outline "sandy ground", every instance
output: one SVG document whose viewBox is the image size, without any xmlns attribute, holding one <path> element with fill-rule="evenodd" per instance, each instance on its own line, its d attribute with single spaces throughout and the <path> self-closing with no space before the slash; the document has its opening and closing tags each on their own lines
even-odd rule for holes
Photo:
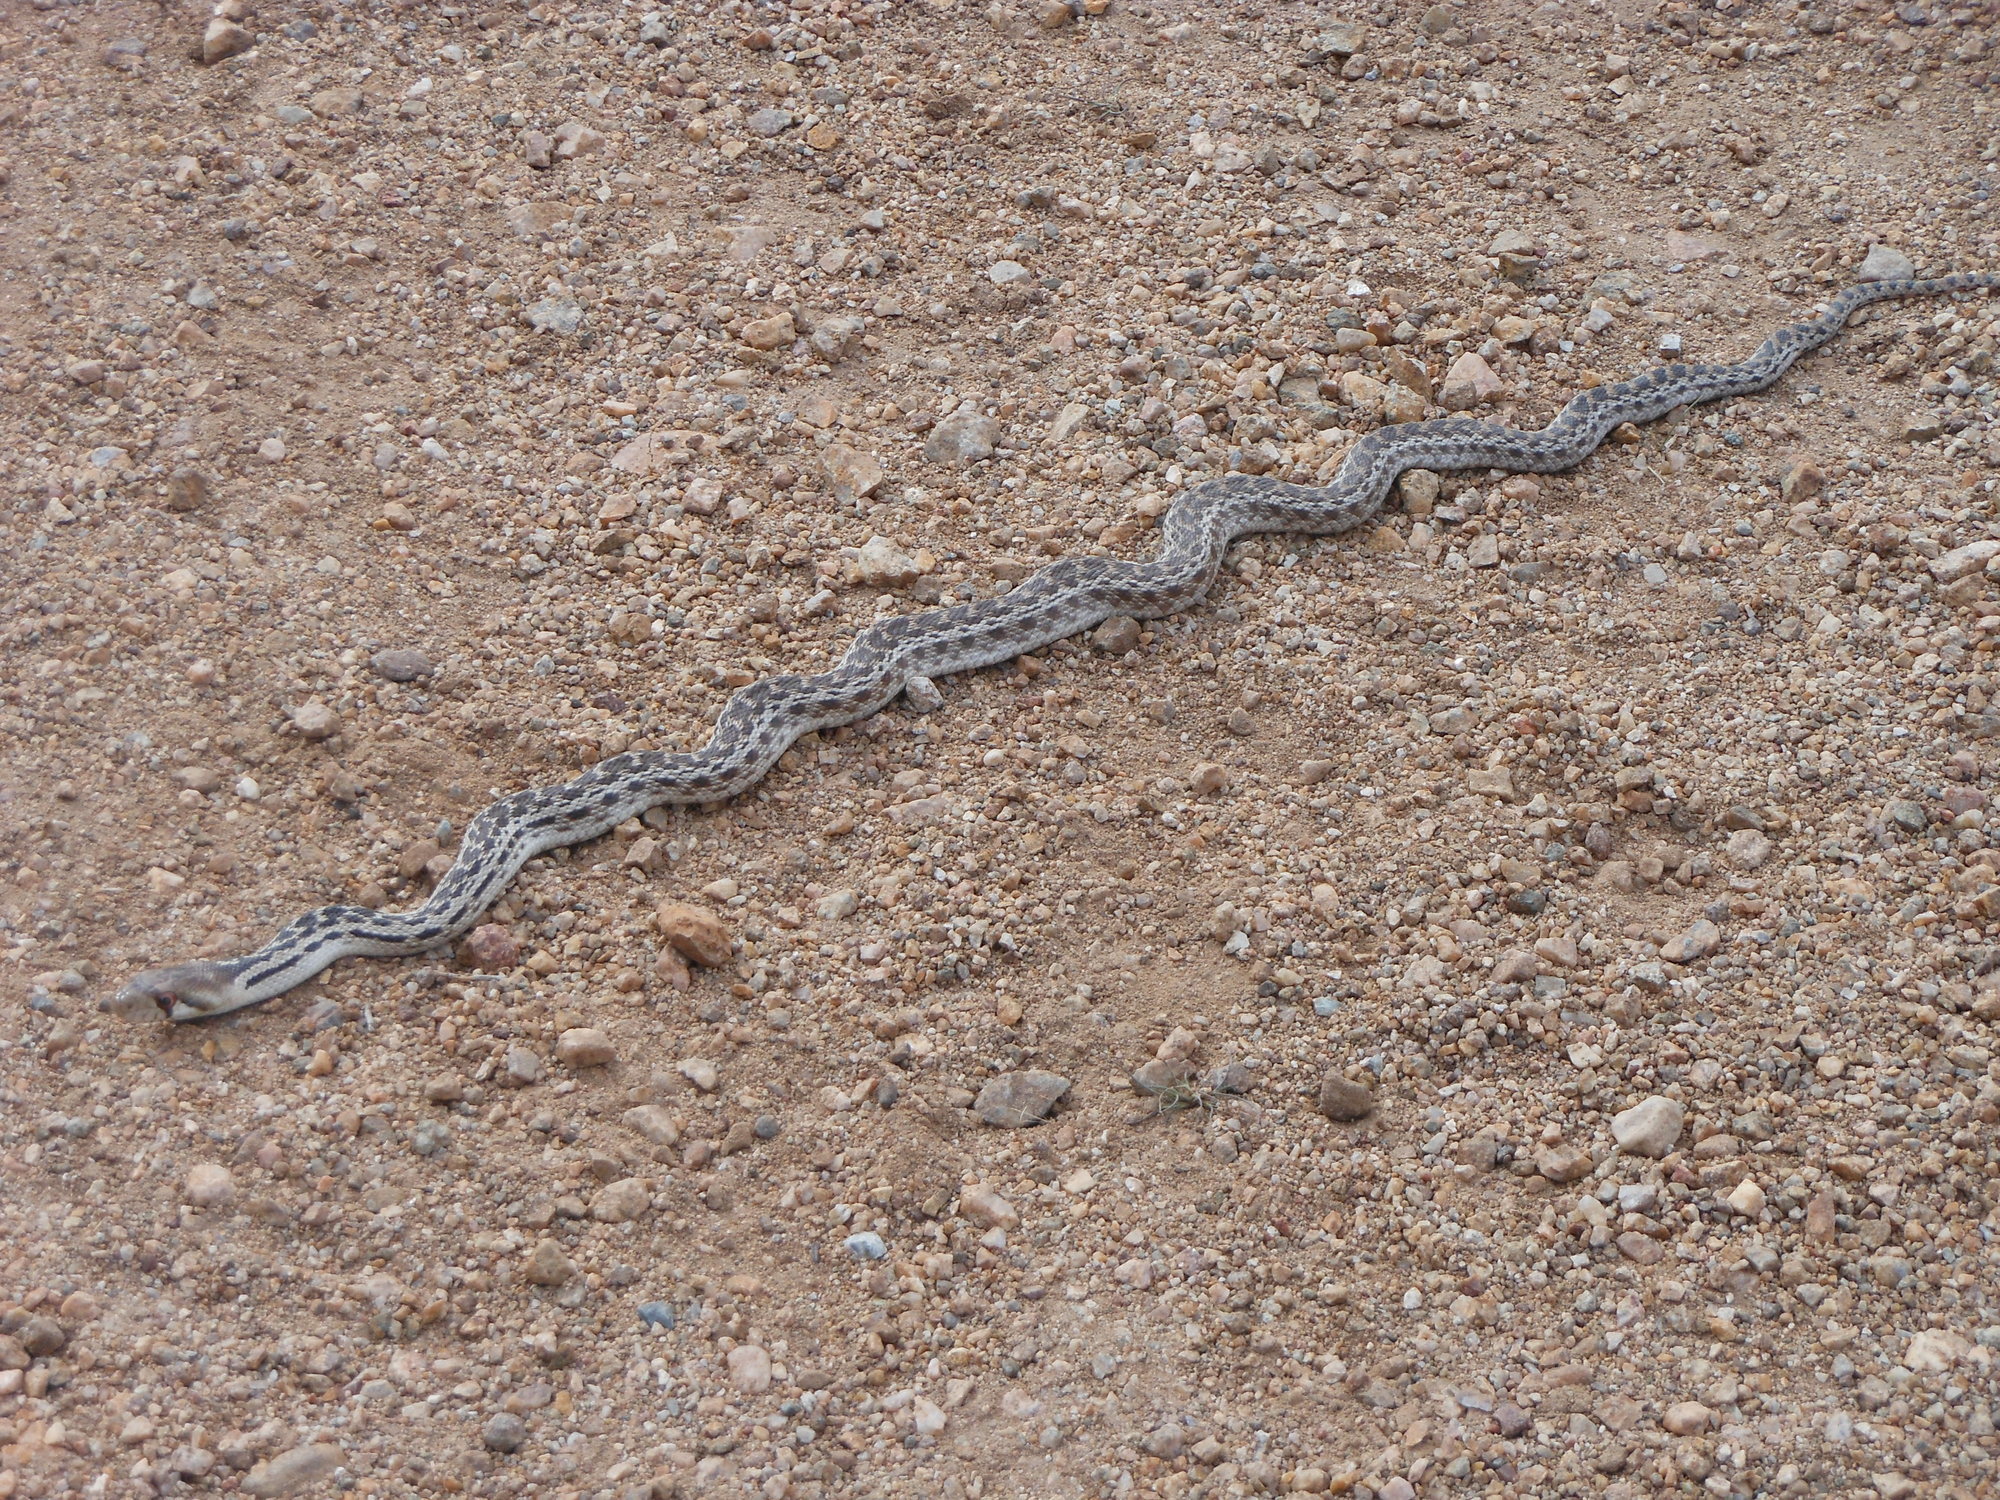
<svg viewBox="0 0 2000 1500">
<path fill-rule="evenodd" d="M 621 752 L 697 745 L 728 691 L 769 672 L 823 669 L 871 618 L 999 594 L 1054 555 L 1137 555 L 1178 490 L 1229 471 L 1323 480 L 1362 432 L 1451 410 L 1536 426 L 1579 390 L 1667 359 L 1732 360 L 1860 274 L 1996 269 L 1993 5 L 1387 5 L 1003 4 L 190 6 L 15 0 L 0 15 L 0 1203 L 0 1495 L 1108 1496 L 1988 1495 L 1994 1473 L 2000 864 L 1983 831 L 1995 758 L 1994 298 L 1911 300 L 1868 313 L 1771 391 L 1624 432 L 1569 475 L 1409 475 L 1379 521 L 1346 538 L 1246 540 L 1201 609 L 1104 629 L 796 746 L 761 787 L 724 808 L 662 812 L 531 865 L 459 952 L 345 965 L 265 1006 L 204 1026 L 137 1024 L 97 1008 L 137 968 L 248 951 L 309 906 L 417 904 L 482 804 Z"/>
</svg>

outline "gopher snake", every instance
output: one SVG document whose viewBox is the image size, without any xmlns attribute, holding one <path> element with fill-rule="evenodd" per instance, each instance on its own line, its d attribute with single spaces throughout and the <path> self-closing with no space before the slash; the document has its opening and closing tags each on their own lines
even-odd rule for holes
<svg viewBox="0 0 2000 1500">
<path fill-rule="evenodd" d="M 2000 274 L 1959 275 L 1858 284 L 1842 291 L 1819 318 L 1782 327 L 1740 364 L 1661 365 L 1629 380 L 1586 390 L 1539 431 L 1523 431 L 1460 416 L 1379 428 L 1358 441 L 1329 484 L 1317 488 L 1244 475 L 1204 482 L 1179 495 L 1162 520 L 1160 550 L 1145 563 L 1090 556 L 1054 561 L 1003 596 L 879 621 L 862 630 L 836 666 L 817 676 L 781 675 L 749 684 L 727 700 L 707 745 L 691 753 L 635 752 L 612 756 L 561 786 L 519 791 L 488 806 L 470 822 L 456 860 L 422 907 L 404 914 L 333 905 L 300 915 L 257 952 L 233 960 L 191 963 L 141 972 L 104 1007 L 126 1015 L 191 1020 L 226 1013 L 286 992 L 345 956 L 401 956 L 433 948 L 467 930 L 527 861 L 546 850 L 594 838 L 656 804 L 715 803 L 753 787 L 800 736 L 871 716 L 909 686 L 928 691 L 929 679 L 997 664 L 1093 627 L 1115 614 L 1151 619 L 1186 609 L 1205 595 L 1233 538 L 1260 532 L 1340 533 L 1373 516 L 1398 475 L 1411 468 L 1552 472 L 1578 465 L 1620 424 L 1647 422 L 1680 407 L 1761 391 L 1779 379 L 1798 358 L 1834 337 L 1857 308 L 1882 299 L 2000 287 Z"/>
</svg>

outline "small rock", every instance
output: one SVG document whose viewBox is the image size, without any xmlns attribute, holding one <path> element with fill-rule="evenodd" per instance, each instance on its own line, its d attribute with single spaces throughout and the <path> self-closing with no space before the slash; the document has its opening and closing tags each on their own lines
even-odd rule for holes
<svg viewBox="0 0 2000 1500">
<path fill-rule="evenodd" d="M 865 587 L 884 589 L 905 588 L 920 576 L 922 571 L 917 561 L 891 540 L 880 535 L 873 535 L 862 545 L 855 563 L 855 581 Z"/>
<path fill-rule="evenodd" d="M 769 1390 L 772 1382 L 772 1363 L 769 1353 L 761 1346 L 754 1344 L 740 1344 L 727 1354 L 727 1363 L 731 1385 L 740 1392 L 751 1395 L 763 1394 Z"/>
<path fill-rule="evenodd" d="M 412 648 L 389 648 L 375 653 L 370 659 L 370 667 L 379 676 L 394 683 L 405 683 L 430 676 L 434 669 L 431 659 L 423 651 Z"/>
<path fill-rule="evenodd" d="M 924 459 L 934 463 L 967 465 L 992 456 L 1000 435 L 1000 425 L 997 420 L 979 413 L 975 408 L 965 407 L 939 421 L 927 437 L 922 450 Z"/>
<path fill-rule="evenodd" d="M 763 107 L 751 112 L 745 120 L 745 126 L 754 135 L 767 139 L 774 138 L 795 124 L 795 118 L 790 112 L 773 107 Z"/>
<path fill-rule="evenodd" d="M 1855 279 L 1862 281 L 1880 281 L 1912 278 L 1916 274 L 1914 264 L 1906 254 L 1890 246 L 1874 243 L 1855 273 Z"/>
<path fill-rule="evenodd" d="M 1666 1431 L 1675 1436 L 1695 1436 L 1706 1432 L 1713 1424 L 1716 1415 L 1710 1408 L 1698 1402 L 1683 1401 L 1670 1404 L 1663 1413 L 1662 1424 Z"/>
<path fill-rule="evenodd" d="M 1744 1178 L 1725 1198 L 1734 1212 L 1746 1218 L 1756 1218 L 1765 1210 L 1767 1199 L 1765 1192 L 1754 1179 Z"/>
<path fill-rule="evenodd" d="M 974 1104 L 975 1113 L 984 1124 L 1003 1128 L 1018 1128 L 1041 1123 L 1071 1087 L 1070 1080 L 1048 1071 L 1029 1070 L 998 1075 L 983 1087 Z"/>
<path fill-rule="evenodd" d="M 913 1401 L 910 1408 L 912 1424 L 918 1435 L 924 1437 L 934 1437 L 946 1427 L 948 1419 L 945 1412 L 927 1397 L 919 1395 Z"/>
<path fill-rule="evenodd" d="M 1487 362 L 1475 352 L 1468 352 L 1459 356 L 1449 368 L 1438 396 L 1438 404 L 1449 411 L 1465 411 L 1492 399 L 1505 389 L 1504 383 Z"/>
<path fill-rule="evenodd" d="M 1611 1127 L 1613 1137 L 1620 1149 L 1632 1154 L 1654 1158 L 1663 1157 L 1673 1149 L 1684 1125 L 1685 1109 L 1677 1100 L 1655 1094 L 1614 1116 Z"/>
<path fill-rule="evenodd" d="M 643 1216 L 651 1207 L 651 1195 L 643 1180 L 636 1178 L 626 1178 L 612 1182 L 601 1189 L 592 1202 L 591 1217 L 597 1222 L 613 1224 L 630 1222 Z"/>
<path fill-rule="evenodd" d="M 532 330 L 566 336 L 574 335 L 580 331 L 585 321 L 584 309 L 575 299 L 567 297 L 551 297 L 537 301 L 526 308 L 524 318 Z"/>
<path fill-rule="evenodd" d="M 865 323 L 860 317 L 843 314 L 823 318 L 813 329 L 808 341 L 812 349 L 829 363 L 836 363 L 850 354 L 865 332 Z"/>
<path fill-rule="evenodd" d="M 190 1168 L 187 1175 L 184 1196 L 186 1203 L 199 1208 L 216 1208 L 229 1206 L 235 1199 L 235 1185 L 230 1171 L 219 1163 L 197 1162 Z"/>
<path fill-rule="evenodd" d="M 798 335 L 789 312 L 782 311 L 774 315 L 746 323 L 740 336 L 743 343 L 756 350 L 770 351 L 789 345 Z"/>
<path fill-rule="evenodd" d="M 622 1120 L 656 1146 L 672 1146 L 678 1144 L 680 1137 L 679 1129 L 671 1112 L 663 1106 L 647 1104 L 633 1107 L 623 1114 Z"/>
<path fill-rule="evenodd" d="M 1146 1436 L 1141 1445 L 1148 1454 L 1165 1461 L 1170 1462 L 1180 1457 L 1184 1450 L 1184 1433 L 1177 1424 L 1165 1423 Z"/>
<path fill-rule="evenodd" d="M 1774 847 L 1768 836 L 1754 829 L 1744 828 L 1731 833 L 1725 845 L 1725 857 L 1734 868 L 1746 872 L 1757 870 L 1768 862 Z"/>
<path fill-rule="evenodd" d="M 1140 646 L 1142 629 L 1138 621 L 1127 615 L 1114 615 L 1101 624 L 1091 637 L 1093 648 L 1108 655 L 1121 656 L 1136 649 Z"/>
<path fill-rule="evenodd" d="M 874 455 L 837 443 L 829 446 L 821 456 L 822 469 L 835 498 L 845 501 L 867 497 L 873 493 L 885 476 L 881 463 Z"/>
<path fill-rule="evenodd" d="M 537 1286 L 559 1286 L 568 1281 L 575 1273 L 576 1267 L 563 1251 L 560 1245 L 552 1240 L 541 1240 L 526 1259 L 523 1273 L 527 1281 Z"/>
<path fill-rule="evenodd" d="M 1371 1088 L 1332 1071 L 1323 1076 L 1318 1093 L 1317 1105 L 1321 1113 L 1336 1121 L 1360 1120 L 1375 1109 L 1375 1097 Z"/>
<path fill-rule="evenodd" d="M 1137 1068 L 1131 1076 L 1131 1084 L 1136 1091 L 1150 1095 L 1158 1095 L 1185 1085 L 1191 1080 L 1192 1072 L 1186 1060 L 1179 1058 L 1155 1058 Z"/>
<path fill-rule="evenodd" d="M 293 1448 L 253 1467 L 241 1482 L 241 1492 L 259 1498 L 285 1496 L 306 1486 L 329 1479 L 345 1459 L 344 1449 L 333 1443 L 316 1443 Z"/>
<path fill-rule="evenodd" d="M 655 915 L 656 925 L 661 934 L 674 949 L 696 964 L 711 968 L 720 967 L 729 963 L 733 951 L 729 928 L 721 917 L 705 909 L 684 903 L 669 902 L 661 905 Z"/>
<path fill-rule="evenodd" d="M 846 1237 L 843 1241 L 843 1248 L 858 1259 L 871 1261 L 885 1259 L 888 1253 L 886 1244 L 880 1235 L 872 1231 L 864 1231 Z"/>
<path fill-rule="evenodd" d="M 56 1354 L 64 1348 L 68 1340 L 65 1330 L 56 1320 L 45 1315 L 38 1315 L 28 1318 L 13 1335 L 24 1351 L 33 1358 L 41 1358 Z"/>
<path fill-rule="evenodd" d="M 719 1085 L 719 1073 L 715 1063 L 704 1057 L 691 1057 L 681 1061 L 677 1066 L 679 1073 L 703 1093 L 713 1093 Z"/>
<path fill-rule="evenodd" d="M 1928 1329 L 1919 1332 L 1909 1341 L 1903 1363 L 1912 1371 L 1921 1374 L 1941 1374 L 1947 1372 L 1971 1352 L 1972 1346 L 1965 1338 L 1949 1330 Z"/>
<path fill-rule="evenodd" d="M 340 731 L 341 721 L 338 715 L 324 703 L 316 699 L 289 711 L 289 718 L 302 739 L 314 742 L 328 740 Z"/>
<path fill-rule="evenodd" d="M 196 510 L 207 500 L 210 482 L 202 471 L 190 466 L 180 466 L 172 472 L 167 483 L 166 509 L 184 514 Z"/>
<path fill-rule="evenodd" d="M 1000 260 L 989 267 L 988 276 L 994 285 L 1004 287 L 1026 279 L 1031 275 L 1028 269 L 1017 262 L 1010 260 Z"/>
<path fill-rule="evenodd" d="M 506 1454 L 514 1453 L 525 1443 L 527 1436 L 527 1424 L 521 1416 L 510 1412 L 500 1412 L 489 1418 L 482 1428 L 481 1437 L 484 1446 L 490 1450 Z"/>
<path fill-rule="evenodd" d="M 528 1087 L 540 1082 L 545 1074 L 542 1058 L 530 1048 L 516 1045 L 508 1048 L 505 1052 L 503 1082 L 510 1087 Z"/>
<path fill-rule="evenodd" d="M 1495 962 L 1491 975 L 1492 982 L 1498 984 L 1529 984 L 1539 975 L 1539 961 L 1533 953 L 1516 949 L 1503 953 Z"/>
<path fill-rule="evenodd" d="M 1664 1258 L 1665 1250 L 1659 1242 L 1638 1231 L 1626 1231 L 1618 1236 L 1615 1242 L 1620 1253 L 1635 1264 L 1643 1266 L 1657 1265 Z"/>
<path fill-rule="evenodd" d="M 520 962 L 520 945 L 508 928 L 494 922 L 475 927 L 462 945 L 461 951 L 466 961 L 478 968 L 490 971 L 512 968 Z"/>
<path fill-rule="evenodd" d="M 601 1029 L 585 1027 L 565 1030 L 558 1038 L 556 1052 L 559 1061 L 571 1068 L 601 1067 L 616 1060 L 616 1051 L 607 1035 Z"/>
<path fill-rule="evenodd" d="M 1703 918 L 1696 921 L 1682 933 L 1672 938 L 1661 948 L 1660 957 L 1665 961 L 1684 965 L 1710 956 L 1717 951 L 1721 942 L 1721 932 L 1713 922 Z"/>
<path fill-rule="evenodd" d="M 209 21 L 203 35 L 201 47 L 202 62 L 211 65 L 248 51 L 255 45 L 255 36 L 245 28 L 231 20 L 218 16 Z"/>
<path fill-rule="evenodd" d="M 677 1315 L 673 1306 L 667 1302 L 657 1301 L 649 1301 L 638 1305 L 636 1311 L 641 1321 L 649 1327 L 671 1330 L 677 1326 Z"/>
<path fill-rule="evenodd" d="M 1533 1162 L 1536 1169 L 1547 1180 L 1560 1184 L 1576 1181 L 1587 1175 L 1596 1164 L 1588 1152 L 1568 1143 L 1557 1143 L 1540 1148 L 1534 1153 Z"/>
<path fill-rule="evenodd" d="M 1019 1224 L 1019 1215 L 1012 1205 L 996 1191 L 983 1184 L 974 1184 L 961 1189 L 958 1200 L 958 1210 L 961 1215 L 979 1227 L 1011 1229 Z"/>
</svg>

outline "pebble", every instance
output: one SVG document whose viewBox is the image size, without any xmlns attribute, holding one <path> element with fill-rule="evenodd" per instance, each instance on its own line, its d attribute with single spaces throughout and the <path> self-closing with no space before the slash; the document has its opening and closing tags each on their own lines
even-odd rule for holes
<svg viewBox="0 0 2000 1500">
<path fill-rule="evenodd" d="M 1019 1215 L 1011 1203 L 997 1192 L 984 1184 L 973 1184 L 960 1189 L 958 1200 L 958 1212 L 977 1227 L 1011 1229 L 1019 1224 Z"/>
<path fill-rule="evenodd" d="M 608 1184 L 600 1190 L 591 1203 L 591 1217 L 599 1223 L 618 1224 L 630 1222 L 643 1216 L 651 1208 L 651 1193 L 645 1182 L 637 1178 L 625 1178 Z"/>
<path fill-rule="evenodd" d="M 1715 924 L 1704 918 L 1696 921 L 1681 933 L 1669 939 L 1660 949 L 1660 957 L 1665 961 L 1684 965 L 1713 955 L 1721 944 L 1721 931 Z"/>
<path fill-rule="evenodd" d="M 370 667 L 379 676 L 390 682 L 405 683 L 431 676 L 435 668 L 425 652 L 412 648 L 390 648 L 374 653 L 370 659 Z"/>
<path fill-rule="evenodd" d="M 1335 1121 L 1359 1120 L 1372 1113 L 1376 1106 L 1375 1093 L 1367 1086 L 1349 1079 L 1340 1073 L 1328 1072 L 1322 1076 L 1318 1091 L 1317 1102 L 1320 1113 Z"/>
<path fill-rule="evenodd" d="M 677 1071 L 700 1091 L 706 1093 L 713 1093 L 719 1085 L 719 1071 L 715 1063 L 707 1058 L 691 1057 L 677 1063 Z"/>
<path fill-rule="evenodd" d="M 520 1415 L 509 1412 L 499 1412 L 488 1418 L 481 1428 L 481 1441 L 488 1450 L 504 1454 L 516 1453 L 526 1442 L 528 1434 L 527 1424 Z"/>
<path fill-rule="evenodd" d="M 750 1395 L 760 1395 L 770 1389 L 773 1377 L 771 1355 L 761 1345 L 746 1343 L 728 1351 L 727 1362 L 730 1384 L 737 1391 Z"/>
<path fill-rule="evenodd" d="M 1761 868 L 1768 863 L 1775 846 L 1768 836 L 1755 829 L 1744 828 L 1731 832 L 1725 844 L 1725 857 L 1734 868 L 1747 873 Z"/>
<path fill-rule="evenodd" d="M 1695 1401 L 1678 1401 L 1667 1406 L 1662 1416 L 1662 1425 L 1669 1434 L 1679 1437 L 1697 1436 L 1708 1431 L 1715 1421 L 1715 1412 L 1707 1406 Z"/>
<path fill-rule="evenodd" d="M 1057 1102 L 1071 1089 L 1070 1079 L 1039 1069 L 998 1075 L 987 1082 L 979 1092 L 973 1107 L 978 1118 L 987 1125 L 1004 1128 L 1019 1128 L 1043 1123 Z"/>
<path fill-rule="evenodd" d="M 562 1286 L 577 1272 L 574 1264 L 555 1241 L 543 1240 L 538 1242 L 525 1260 L 523 1274 L 529 1283 L 539 1286 Z"/>
<path fill-rule="evenodd" d="M 521 947 L 509 928 L 495 923 L 487 923 L 474 928 L 462 945 L 461 951 L 465 961 L 480 969 L 494 971 L 512 968 L 521 961 Z"/>
<path fill-rule="evenodd" d="M 291 722 L 302 739 L 313 742 L 326 741 L 341 731 L 341 719 L 335 711 L 319 700 L 312 700 L 289 711 Z"/>
<path fill-rule="evenodd" d="M 855 581 L 865 587 L 877 589 L 901 589 L 913 583 L 923 573 L 920 564 L 893 541 L 881 535 L 872 535 L 861 547 L 855 562 Z"/>
<path fill-rule="evenodd" d="M 856 1259 L 872 1261 L 884 1259 L 888 1253 L 887 1245 L 881 1236 L 871 1231 L 862 1231 L 846 1237 L 843 1241 L 843 1247 Z"/>
<path fill-rule="evenodd" d="M 188 1169 L 184 1193 L 185 1201 L 196 1208 L 217 1208 L 230 1206 L 235 1201 L 236 1189 L 233 1177 L 228 1168 L 220 1164 L 208 1162 L 197 1162 Z"/>
<path fill-rule="evenodd" d="M 927 436 L 922 451 L 925 461 L 941 464 L 966 465 L 992 457 L 1001 431 L 998 421 L 967 406 L 941 419 Z"/>
<path fill-rule="evenodd" d="M 662 937 L 678 952 L 692 962 L 708 968 L 718 968 L 728 964 L 733 957 L 733 943 L 729 927 L 720 916 L 703 908 L 684 903 L 666 902 L 658 908 L 655 917 L 656 926 Z"/>
<path fill-rule="evenodd" d="M 264 1499 L 292 1494 L 330 1479 L 346 1458 L 345 1451 L 334 1442 L 320 1442 L 295 1447 L 253 1466 L 241 1481 L 241 1492 Z"/>
<path fill-rule="evenodd" d="M 1916 266 L 1907 254 L 1890 246 L 1878 243 L 1872 244 L 1853 277 L 1859 281 L 1875 281 L 1906 279 L 1916 276 Z"/>
<path fill-rule="evenodd" d="M 597 1028 L 582 1027 L 565 1030 L 558 1038 L 556 1052 L 559 1061 L 570 1068 L 591 1068 L 604 1066 L 616 1061 L 616 1050 L 606 1033 Z"/>
<path fill-rule="evenodd" d="M 1636 1155 L 1656 1158 L 1666 1156 L 1677 1143 L 1685 1121 L 1685 1108 L 1678 1100 L 1654 1094 L 1614 1116 L 1611 1125 L 1612 1137 L 1621 1150 Z"/>
</svg>

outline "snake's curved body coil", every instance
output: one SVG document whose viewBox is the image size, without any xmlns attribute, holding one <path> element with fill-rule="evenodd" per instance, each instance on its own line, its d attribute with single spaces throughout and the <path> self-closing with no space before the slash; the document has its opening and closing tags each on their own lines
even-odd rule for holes
<svg viewBox="0 0 2000 1500">
<path fill-rule="evenodd" d="M 227 961 L 190 963 L 138 973 L 105 1007 L 129 1015 L 191 1020 L 227 1013 L 286 992 L 342 958 L 406 955 L 437 947 L 467 930 L 530 859 L 552 848 L 595 838 L 654 805 L 714 803 L 749 789 L 802 734 L 859 720 L 880 710 L 910 683 L 994 665 L 1083 631 L 1118 613 L 1149 619 L 1187 609 L 1210 588 L 1232 539 L 1258 532 L 1340 533 L 1374 516 L 1396 478 L 1410 468 L 1551 472 L 1580 464 L 1619 424 L 1648 422 L 1680 407 L 1761 391 L 1776 382 L 1798 358 L 1835 337 L 1855 309 L 1879 300 L 2000 288 L 2000 274 L 1962 275 L 1856 284 L 1839 293 L 1820 317 L 1781 328 L 1740 364 L 1662 365 L 1626 381 L 1585 390 L 1539 431 L 1524 431 L 1461 417 L 1384 427 L 1360 439 L 1329 484 L 1317 488 L 1244 475 L 1208 481 L 1181 493 L 1162 519 L 1159 551 L 1142 563 L 1094 556 L 1054 561 L 1003 596 L 878 621 L 861 631 L 836 666 L 816 676 L 781 675 L 745 686 L 726 702 L 707 745 L 689 753 L 633 752 L 606 759 L 564 785 L 520 791 L 486 807 L 469 824 L 455 862 L 422 906 L 404 914 L 333 905 L 300 915 L 258 951 Z"/>
</svg>

